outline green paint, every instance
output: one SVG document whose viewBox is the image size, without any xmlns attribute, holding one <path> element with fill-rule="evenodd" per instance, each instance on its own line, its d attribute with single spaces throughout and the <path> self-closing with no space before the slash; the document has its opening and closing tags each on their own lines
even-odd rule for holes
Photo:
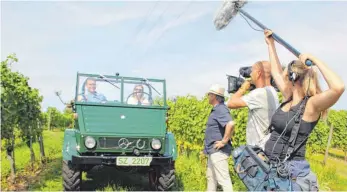
<svg viewBox="0 0 347 192">
<path fill-rule="evenodd" d="M 76 136 L 77 135 L 79 135 L 75 133 L 79 131 L 75 129 L 66 129 L 64 133 L 64 141 L 62 151 L 63 155 L 63 159 L 66 160 L 71 160 L 72 156 L 73 155 L 78 156 L 79 154 L 76 147 L 77 147 Z"/>
<path fill-rule="evenodd" d="M 166 135 L 166 139 L 165 152 L 165 156 L 172 156 L 174 161 L 177 159 L 177 146 L 173 133 L 169 132 Z"/>
<path fill-rule="evenodd" d="M 160 109 L 132 108 L 125 107 L 121 107 L 91 106 L 83 105 L 77 109 L 78 114 L 83 114 L 83 118 L 81 115 L 81 120 L 80 125 L 82 124 L 85 126 L 81 127 L 81 132 L 86 133 L 102 133 L 107 135 L 118 134 L 125 134 L 140 136 L 158 136 L 165 137 L 165 116 L 166 110 Z"/>
</svg>

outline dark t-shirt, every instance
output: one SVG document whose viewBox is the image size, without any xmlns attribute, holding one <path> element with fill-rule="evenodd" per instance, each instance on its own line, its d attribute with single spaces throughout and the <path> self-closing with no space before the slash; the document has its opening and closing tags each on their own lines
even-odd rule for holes
<svg viewBox="0 0 347 192">
<path fill-rule="evenodd" d="M 288 146 L 288 141 L 291 135 L 292 129 L 295 123 L 293 117 L 298 111 L 300 107 L 301 102 L 296 105 L 292 107 L 289 112 L 284 112 L 280 107 L 274 114 L 271 121 L 271 125 L 274 129 L 269 139 L 265 145 L 265 152 L 267 156 L 272 160 L 270 161 L 276 162 L 277 157 L 281 160 L 283 160 L 287 152 Z M 292 160 L 305 160 L 306 144 L 307 140 L 303 143 L 302 143 L 306 138 L 312 131 L 316 124 L 317 124 L 318 120 L 313 122 L 307 122 L 301 119 L 301 121 L 299 129 L 294 148 L 301 144 L 297 151 L 292 154 Z M 282 133 L 283 131 L 283 135 L 278 139 Z M 286 129 L 286 127 L 288 120 L 288 125 Z"/>
<path fill-rule="evenodd" d="M 214 144 L 216 141 L 220 141 L 223 139 L 225 131 L 225 127 L 228 122 L 233 120 L 232 119 L 230 113 L 230 111 L 224 103 L 221 103 L 217 105 L 212 109 L 206 125 L 205 137 L 204 142 L 204 153 L 207 154 L 211 154 L 217 152 L 219 151 L 215 149 L 214 148 Z M 228 142 L 224 147 L 219 150 L 229 155 L 231 154 L 231 142 Z"/>
</svg>

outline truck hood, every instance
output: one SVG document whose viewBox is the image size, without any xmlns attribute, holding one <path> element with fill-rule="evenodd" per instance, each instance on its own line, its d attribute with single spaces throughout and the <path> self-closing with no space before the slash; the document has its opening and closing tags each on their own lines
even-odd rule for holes
<svg viewBox="0 0 347 192">
<path fill-rule="evenodd" d="M 154 108 L 126 107 L 105 106 L 91 105 L 81 105 L 77 107 L 78 117 L 78 121 L 81 132 L 96 134 L 120 135 L 137 136 L 145 137 L 150 136 L 158 136 L 162 137 L 165 135 L 166 127 L 165 119 L 166 117 L 166 109 Z"/>
</svg>

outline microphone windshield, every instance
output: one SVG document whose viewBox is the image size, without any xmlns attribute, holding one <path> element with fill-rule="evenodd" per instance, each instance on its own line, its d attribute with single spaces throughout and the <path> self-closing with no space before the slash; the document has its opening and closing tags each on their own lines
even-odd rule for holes
<svg viewBox="0 0 347 192">
<path fill-rule="evenodd" d="M 214 19 L 214 24 L 217 30 L 220 30 L 226 27 L 229 23 L 237 14 L 239 9 L 247 3 L 247 1 L 245 0 L 237 0 L 235 1 L 225 0 L 222 5 L 220 9 L 217 12 Z"/>
</svg>

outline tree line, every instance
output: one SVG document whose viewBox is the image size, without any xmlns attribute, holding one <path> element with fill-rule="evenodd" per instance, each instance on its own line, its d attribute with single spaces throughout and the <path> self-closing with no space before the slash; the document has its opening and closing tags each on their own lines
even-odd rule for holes
<svg viewBox="0 0 347 192">
<path fill-rule="evenodd" d="M 36 160 L 36 156 L 33 149 L 33 143 L 39 142 L 40 150 L 40 159 L 42 163 L 45 163 L 45 154 L 42 133 L 44 129 L 54 130 L 54 128 L 69 127 L 73 127 L 73 118 L 71 109 L 67 109 L 61 112 L 55 108 L 49 107 L 46 112 L 42 112 L 41 105 L 43 98 L 40 94 L 38 89 L 30 87 L 28 83 L 29 78 L 18 72 L 12 70 L 12 66 L 18 62 L 18 59 L 15 54 L 11 54 L 3 61 L 1 61 L 1 143 L 1 149 L 5 151 L 9 161 L 10 161 L 11 171 L 10 179 L 13 183 L 16 174 L 15 157 L 15 151 L 16 141 L 21 140 L 27 146 L 30 151 L 30 160 L 33 164 Z"/>
</svg>

